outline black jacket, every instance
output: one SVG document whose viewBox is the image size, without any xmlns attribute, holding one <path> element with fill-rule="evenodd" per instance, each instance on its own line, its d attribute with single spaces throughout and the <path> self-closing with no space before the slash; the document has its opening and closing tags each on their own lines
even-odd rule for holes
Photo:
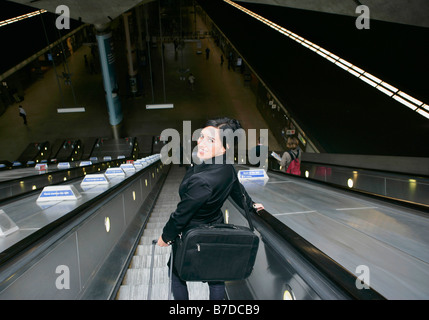
<svg viewBox="0 0 429 320">
<path fill-rule="evenodd" d="M 164 242 L 174 241 L 177 236 L 183 231 L 202 224 L 217 223 L 223 223 L 223 216 L 221 208 L 229 195 L 235 203 L 244 209 L 242 202 L 243 196 L 241 190 L 244 192 L 249 212 L 253 210 L 253 202 L 251 198 L 240 184 L 236 171 L 232 164 L 216 164 L 214 157 L 212 164 L 204 163 L 189 168 L 184 177 L 179 188 L 179 193 L 181 200 L 178 204 L 176 209 L 171 215 L 163 229 L 162 238 Z"/>
</svg>

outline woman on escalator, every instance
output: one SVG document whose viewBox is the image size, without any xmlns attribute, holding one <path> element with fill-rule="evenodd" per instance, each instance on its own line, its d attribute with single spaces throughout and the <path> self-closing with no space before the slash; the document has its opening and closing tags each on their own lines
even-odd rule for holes
<svg viewBox="0 0 429 320">
<path fill-rule="evenodd" d="M 208 121 L 202 130 L 198 142 L 198 151 L 197 155 L 202 164 L 195 164 L 187 170 L 179 188 L 180 201 L 164 227 L 157 244 L 162 247 L 173 244 L 173 255 L 175 251 L 174 241 L 179 234 L 202 224 L 224 223 L 221 208 L 229 195 L 242 208 L 242 195 L 241 190 L 244 190 L 245 202 L 249 211 L 253 209 L 257 211 L 264 209 L 262 204 L 254 203 L 243 187 L 241 188 L 234 167 L 226 162 L 226 151 L 229 147 L 225 134 L 232 133 L 241 128 L 240 124 L 237 120 L 226 118 L 221 118 Z M 172 283 L 172 292 L 176 300 L 185 300 L 189 298 L 186 282 L 180 279 L 174 266 L 168 265 L 173 268 Z M 210 300 L 224 300 L 225 286 L 223 281 L 209 282 Z"/>
</svg>

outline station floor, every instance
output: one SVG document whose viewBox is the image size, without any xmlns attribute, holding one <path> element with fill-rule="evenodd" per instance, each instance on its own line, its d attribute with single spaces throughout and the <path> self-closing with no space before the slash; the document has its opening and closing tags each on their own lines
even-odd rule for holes
<svg viewBox="0 0 429 320">
<path fill-rule="evenodd" d="M 173 42 L 165 42 L 164 60 L 162 64 L 160 45 L 151 48 L 151 61 L 154 87 L 152 91 L 150 83 L 148 63 L 138 71 L 142 73 L 144 93 L 138 97 L 130 97 L 127 87 L 127 66 L 125 50 L 125 36 L 114 41 L 122 41 L 123 46 L 115 46 L 117 76 L 123 116 L 120 131 L 120 137 L 135 137 L 149 135 L 159 135 L 164 129 L 173 128 L 181 132 L 184 121 L 191 121 L 192 132 L 200 127 L 206 120 L 214 117 L 223 116 L 239 119 L 244 129 L 256 129 L 258 134 L 260 129 L 269 129 L 256 107 L 256 96 L 250 87 L 244 85 L 243 75 L 238 71 L 228 70 L 226 60 L 222 66 L 219 60 L 222 52 L 211 37 L 200 38 L 201 42 L 190 40 L 186 41 L 182 50 L 175 51 Z M 0 160 L 15 161 L 29 143 L 47 141 L 51 143 L 59 139 L 76 139 L 100 137 L 113 138 L 113 131 L 109 121 L 107 106 L 104 94 L 103 82 L 100 67 L 96 65 L 97 73 L 91 74 L 85 66 L 84 55 L 91 58 L 91 49 L 84 44 L 68 58 L 67 62 L 53 68 L 44 73 L 43 77 L 26 89 L 24 101 L 10 105 L 0 119 Z M 193 90 L 188 86 L 187 81 L 181 79 L 183 69 L 193 73 L 196 79 Z M 146 104 L 162 104 L 171 102 L 175 108 L 169 109 L 146 110 Z M 58 113 L 56 108 L 69 108 L 83 105 L 85 112 L 73 113 Z M 61 76 L 67 65 L 70 70 L 72 85 L 65 84 Z M 269 130 L 269 150 L 280 150 L 279 145 Z M 26 110 L 28 124 L 24 125 L 18 111 L 19 104 Z M 203 21 L 197 15 L 197 28 L 203 35 L 207 29 Z M 205 53 L 206 48 L 211 49 L 207 60 Z"/>
</svg>

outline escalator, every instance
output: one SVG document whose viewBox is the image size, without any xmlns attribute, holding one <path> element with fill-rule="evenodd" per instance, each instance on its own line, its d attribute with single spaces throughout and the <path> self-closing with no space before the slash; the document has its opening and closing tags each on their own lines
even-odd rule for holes
<svg viewBox="0 0 429 320">
<path fill-rule="evenodd" d="M 121 300 L 144 300 L 148 299 L 150 275 L 152 240 L 157 240 L 162 233 L 162 229 L 171 214 L 175 209 L 180 199 L 178 193 L 179 186 L 185 173 L 185 167 L 173 166 L 160 193 L 131 262 L 120 288 L 116 299 Z M 157 246 L 155 248 L 153 278 L 150 299 L 157 300 L 165 300 L 169 295 L 169 282 L 167 262 L 169 258 L 171 247 L 164 248 Z M 200 299 L 204 300 L 208 299 L 208 288 L 207 284 L 196 282 L 192 282 L 188 284 L 189 295 L 190 299 Z"/>
<path fill-rule="evenodd" d="M 251 181 L 244 186 L 253 199 L 264 204 L 266 210 L 251 217 L 261 241 L 253 272 L 247 280 L 226 282 L 227 298 L 233 300 L 278 300 L 288 296 L 298 300 L 307 299 L 426 299 L 429 295 L 429 251 L 429 239 L 425 231 L 429 226 L 427 215 L 418 210 L 335 187 L 299 177 L 268 171 L 269 180 L 263 184 Z M 179 201 L 178 187 L 185 172 L 184 168 L 177 165 L 163 165 L 158 158 L 145 168 L 119 179 L 106 189 L 98 186 L 84 190 L 79 179 L 72 183 L 85 195 L 79 202 L 64 202 L 43 208 L 26 218 L 25 214 L 38 207 L 33 203 L 39 192 L 0 206 L 20 226 L 20 232 L 28 232 L 27 236 L 12 244 L 17 232 L 0 239 L 2 247 L 0 254 L 0 299 L 116 299 L 120 300 L 143 299 L 167 299 L 169 282 L 166 264 L 171 249 L 155 246 L 153 284 L 148 298 L 152 241 L 158 239 L 163 226 Z M 230 224 L 243 225 L 247 223 L 240 209 L 231 201 L 227 200 L 222 209 Z M 207 283 L 189 282 L 190 299 L 208 299 Z M 370 272 L 370 278 L 362 277 L 360 266 L 366 266 Z M 236 165 L 237 170 L 253 169 L 245 165 Z M 40 226 L 31 228 L 31 222 L 37 222 Z M 60 207 L 65 213 L 59 214 Z"/>
<path fill-rule="evenodd" d="M 428 279 L 427 266 L 429 262 L 428 248 L 429 238 L 424 234 L 429 222 L 421 212 L 386 201 L 325 184 L 297 177 L 269 171 L 266 185 L 256 181 L 245 183 L 245 187 L 255 201 L 263 203 L 266 209 L 252 219 L 261 243 L 253 272 L 247 280 L 226 282 L 226 293 L 229 300 L 275 300 L 282 299 L 287 291 L 295 299 L 421 299 L 429 296 L 429 282 L 421 279 Z M 180 181 L 178 176 L 176 183 L 169 175 L 150 219 L 158 219 L 159 215 L 164 215 L 160 224 L 148 224 L 141 241 L 145 248 L 138 248 L 119 292 L 117 299 L 143 299 L 147 298 L 151 240 L 158 238 L 167 219 L 177 204 L 177 198 L 168 205 L 164 193 L 170 199 L 176 195 Z M 166 299 L 168 284 L 166 263 L 169 253 L 168 249 L 156 247 L 158 271 L 163 275 L 154 277 L 155 281 L 162 279 L 161 289 L 156 286 L 154 299 Z M 247 225 L 242 212 L 232 201 L 228 200 L 222 209 L 230 224 Z M 399 284 L 392 275 L 400 274 L 407 269 L 404 275 L 407 283 Z M 243 165 L 236 165 L 237 170 L 248 170 L 254 168 Z M 207 291 L 202 289 L 195 297 L 202 299 Z M 190 293 L 198 283 L 188 282 Z M 181 168 L 173 168 L 170 174 L 175 174 Z M 146 261 L 145 265 L 138 264 L 142 260 Z M 141 258 L 142 252 L 147 257 Z"/>
<path fill-rule="evenodd" d="M 109 175 L 107 184 L 84 183 L 89 174 L 55 184 L 60 190 L 64 187 L 73 187 L 77 192 L 76 199 L 40 201 L 39 197 L 43 191 L 36 190 L 14 197 L 10 197 L 0 202 L 0 228 L 8 229 L 12 223 L 16 225 L 14 232 L 0 238 L 0 299 L 107 299 L 117 283 L 110 278 L 119 277 L 122 271 L 127 264 L 130 250 L 141 231 L 165 177 L 168 167 L 163 166 L 156 154 L 135 162 L 135 170 L 125 172 L 121 175 Z M 97 172 L 108 177 L 107 170 Z"/>
</svg>

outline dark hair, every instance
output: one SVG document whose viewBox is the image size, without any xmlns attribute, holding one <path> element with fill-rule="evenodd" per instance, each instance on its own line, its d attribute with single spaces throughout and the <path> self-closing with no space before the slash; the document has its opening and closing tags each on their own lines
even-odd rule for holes
<svg viewBox="0 0 429 320">
<path fill-rule="evenodd" d="M 206 122 L 205 127 L 210 126 L 220 129 L 222 132 L 222 141 L 224 148 L 227 148 L 227 138 L 224 134 L 226 133 L 228 129 L 232 131 L 233 134 L 236 130 L 237 130 L 242 128 L 240 123 L 239 121 L 235 119 L 231 119 L 227 117 L 221 117 L 223 118 L 218 118 L 209 120 Z M 236 145 L 236 143 L 233 144 Z"/>
<path fill-rule="evenodd" d="M 290 148 L 294 149 L 298 147 L 299 145 L 299 141 L 297 137 L 293 136 L 289 136 L 287 139 L 287 145 L 291 145 L 292 147 Z"/>
<path fill-rule="evenodd" d="M 205 125 L 206 127 L 209 126 L 215 127 L 223 130 L 230 129 L 234 132 L 238 129 L 242 128 L 240 123 L 239 121 L 235 119 L 231 119 L 227 117 L 222 117 L 224 118 L 219 118 L 208 120 Z"/>
</svg>

